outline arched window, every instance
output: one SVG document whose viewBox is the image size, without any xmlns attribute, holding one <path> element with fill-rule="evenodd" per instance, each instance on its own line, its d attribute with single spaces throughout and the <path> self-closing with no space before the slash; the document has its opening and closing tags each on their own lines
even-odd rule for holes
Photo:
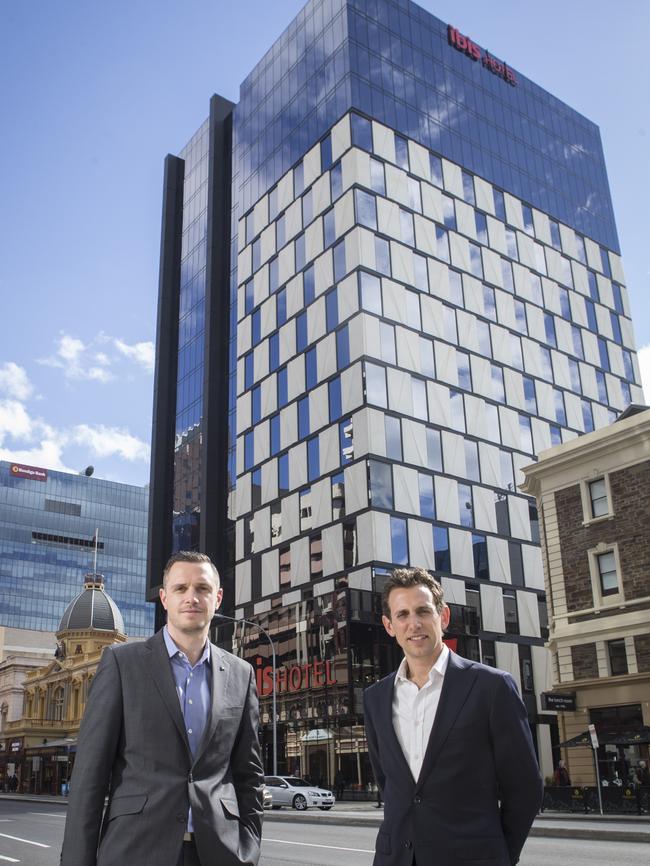
<svg viewBox="0 0 650 866">
<path fill-rule="evenodd" d="M 63 719 L 64 701 L 64 690 L 63 686 L 56 687 L 52 694 L 50 712 L 50 718 L 55 721 L 60 721 Z"/>
</svg>

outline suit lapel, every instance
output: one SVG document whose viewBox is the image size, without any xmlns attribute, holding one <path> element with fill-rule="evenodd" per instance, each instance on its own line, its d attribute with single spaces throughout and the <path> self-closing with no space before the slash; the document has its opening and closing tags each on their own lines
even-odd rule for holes
<svg viewBox="0 0 650 866">
<path fill-rule="evenodd" d="M 152 679 L 186 746 L 188 753 L 191 753 L 179 700 L 175 685 L 168 653 L 161 630 L 145 643 L 145 661 Z"/>
<path fill-rule="evenodd" d="M 378 731 L 386 732 L 386 736 L 385 740 L 382 744 L 389 748 L 395 753 L 397 760 L 401 763 L 403 772 L 410 778 L 413 778 L 410 768 L 396 734 L 393 718 L 393 701 L 396 675 L 392 674 L 383 681 L 382 686 L 385 690 L 383 695 L 379 696 L 378 705 L 380 709 L 380 713 L 379 722 L 377 726 Z"/>
<path fill-rule="evenodd" d="M 416 786 L 416 790 L 421 787 L 430 774 L 437 758 L 475 682 L 476 672 L 470 663 L 450 651 L 449 660 L 445 674 L 435 719 Z"/>
<path fill-rule="evenodd" d="M 222 713 L 223 709 L 230 705 L 229 687 L 230 679 L 230 665 L 225 655 L 215 645 L 211 643 L 211 672 L 212 676 L 211 695 L 211 707 L 210 716 L 206 724 L 202 738 L 195 759 L 195 763 L 199 760 L 207 746 L 213 738 Z"/>
</svg>

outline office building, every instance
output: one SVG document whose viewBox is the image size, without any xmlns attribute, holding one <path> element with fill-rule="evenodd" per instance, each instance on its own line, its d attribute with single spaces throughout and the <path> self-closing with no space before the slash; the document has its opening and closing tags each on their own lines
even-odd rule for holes
<svg viewBox="0 0 650 866">
<path fill-rule="evenodd" d="M 99 479 L 83 473 L 79 475 L 0 461 L 0 624 L 4 640 L 3 655 L 15 655 L 45 643 L 28 636 L 23 640 L 21 633 L 46 633 L 52 639 L 68 603 L 79 591 L 80 575 L 97 570 L 102 573 L 108 590 L 122 611 L 128 637 L 143 637 L 153 633 L 153 609 L 144 601 L 148 492 L 145 488 Z"/>
<path fill-rule="evenodd" d="M 338 768 L 360 790 L 372 783 L 363 733 L 362 687 L 396 667 L 398 658 L 380 623 L 379 593 L 389 569 L 403 563 L 423 565 L 441 577 L 453 615 L 448 640 L 462 654 L 509 670 L 520 685 L 544 772 L 550 772 L 557 719 L 541 709 L 540 693 L 550 686 L 546 606 L 535 502 L 519 492 L 523 467 L 540 451 L 611 423 L 641 392 L 620 253 L 598 127 L 480 46 L 480 34 L 465 35 L 407 0 L 312 0 L 242 82 L 238 104 L 213 96 L 208 118 L 178 156 L 167 156 L 165 167 L 149 538 L 148 593 L 154 599 L 165 559 L 175 549 L 192 546 L 212 554 L 222 572 L 231 615 L 255 621 L 276 645 L 280 768 L 330 781 Z M 266 756 L 270 740 L 270 648 L 261 631 L 238 627 L 234 642 L 258 668 Z"/>
</svg>

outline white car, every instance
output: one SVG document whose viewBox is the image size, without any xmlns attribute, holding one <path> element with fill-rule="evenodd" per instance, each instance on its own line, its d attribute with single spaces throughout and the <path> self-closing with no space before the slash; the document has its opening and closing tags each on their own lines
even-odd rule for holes
<svg viewBox="0 0 650 866">
<path fill-rule="evenodd" d="M 312 785 L 306 780 L 292 776 L 266 776 L 265 785 L 270 791 L 272 795 L 272 809 L 278 809 L 284 806 L 290 806 L 297 810 L 305 810 L 310 807 L 316 807 L 323 811 L 331 809 L 335 802 L 335 798 L 332 792 Z"/>
</svg>

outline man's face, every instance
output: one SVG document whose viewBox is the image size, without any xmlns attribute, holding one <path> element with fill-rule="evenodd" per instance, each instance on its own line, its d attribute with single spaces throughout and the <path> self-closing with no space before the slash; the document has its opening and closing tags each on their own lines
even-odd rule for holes
<svg viewBox="0 0 650 866">
<path fill-rule="evenodd" d="M 391 617 L 382 616 L 382 621 L 388 633 L 397 640 L 407 659 L 420 664 L 426 661 L 433 665 L 442 649 L 443 632 L 448 626 L 450 615 L 449 608 L 444 604 L 440 612 L 437 611 L 432 592 L 428 587 L 420 585 L 407 588 L 396 588 L 391 591 L 388 600 Z"/>
<path fill-rule="evenodd" d="M 189 635 L 203 632 L 207 633 L 211 621 L 222 600 L 222 589 L 216 586 L 214 572 L 208 563 L 175 562 L 167 575 L 166 585 L 160 590 L 160 599 L 167 613 L 167 623 L 170 630 Z"/>
</svg>

